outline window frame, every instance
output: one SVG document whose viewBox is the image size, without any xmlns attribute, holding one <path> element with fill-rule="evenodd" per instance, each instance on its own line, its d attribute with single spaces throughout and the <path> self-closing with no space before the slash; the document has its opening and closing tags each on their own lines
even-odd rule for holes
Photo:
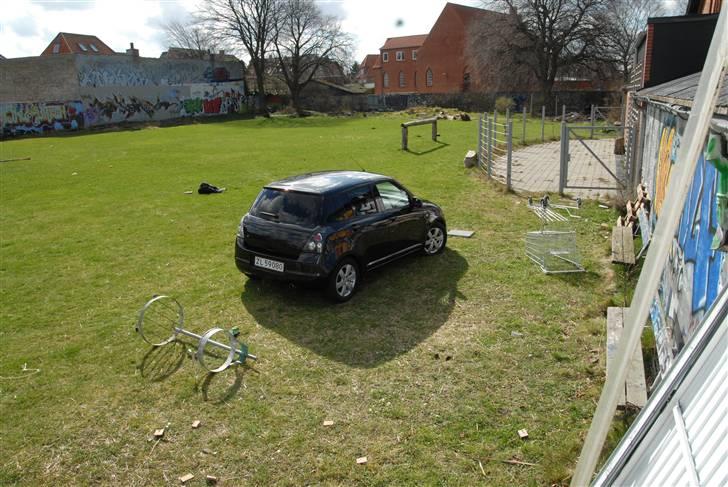
<svg viewBox="0 0 728 487">
<path fill-rule="evenodd" d="M 389 88 L 389 76 L 387 72 L 384 72 L 383 75 L 383 87 L 385 88 Z"/>
<path fill-rule="evenodd" d="M 382 60 L 384 63 L 389 62 L 389 58 L 388 54 L 390 53 L 386 52 L 382 52 Z"/>
<path fill-rule="evenodd" d="M 88 49 L 85 44 L 84 44 L 80 42 L 77 43 L 82 52 L 88 52 Z"/>
<path fill-rule="evenodd" d="M 395 56 L 396 61 L 400 62 L 404 61 L 405 56 L 404 55 L 404 51 L 396 51 L 396 58 Z"/>
<path fill-rule="evenodd" d="M 397 182 L 394 180 L 387 179 L 380 181 L 376 182 L 373 186 L 376 193 L 377 203 L 380 209 L 380 213 L 396 212 L 400 212 L 406 209 L 410 209 L 412 206 L 413 195 L 410 192 Z M 390 184 L 404 193 L 407 197 L 407 205 L 401 207 L 395 208 L 386 208 L 381 194 L 379 190 L 378 185 L 388 183 Z"/>
<path fill-rule="evenodd" d="M 403 70 L 399 72 L 398 81 L 398 85 L 401 89 L 402 88 L 406 87 L 406 76 Z"/>
<path fill-rule="evenodd" d="M 416 61 L 417 59 L 417 49 L 413 49 L 412 52 L 411 56 L 413 61 Z"/>
<path fill-rule="evenodd" d="M 325 224 L 334 224 L 338 223 L 345 224 L 360 219 L 370 217 L 381 212 L 381 207 L 378 200 L 378 194 L 375 190 L 373 184 L 367 183 L 345 189 L 325 198 L 327 201 L 323 204 L 327 206 L 339 203 L 340 199 L 345 195 L 349 195 L 360 190 L 364 190 L 368 191 L 374 210 L 372 213 L 358 214 L 355 211 L 353 216 L 347 219 L 339 220 L 331 218 L 342 208 L 326 208 Z M 348 198 L 349 205 L 354 198 Z"/>
<path fill-rule="evenodd" d="M 431 68 L 427 67 L 429 68 L 426 71 L 426 86 L 428 87 L 432 87 L 434 83 L 434 74 Z"/>
</svg>

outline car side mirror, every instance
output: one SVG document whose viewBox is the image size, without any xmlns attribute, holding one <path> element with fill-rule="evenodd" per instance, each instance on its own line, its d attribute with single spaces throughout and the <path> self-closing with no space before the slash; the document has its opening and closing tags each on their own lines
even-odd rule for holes
<svg viewBox="0 0 728 487">
<path fill-rule="evenodd" d="M 411 201 L 411 207 L 414 208 L 421 208 L 422 206 L 422 201 L 417 198 L 413 197 Z"/>
</svg>

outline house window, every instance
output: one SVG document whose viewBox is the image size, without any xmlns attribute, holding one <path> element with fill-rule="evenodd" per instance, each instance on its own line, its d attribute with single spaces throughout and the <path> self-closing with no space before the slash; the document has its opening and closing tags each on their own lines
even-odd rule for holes
<svg viewBox="0 0 728 487">
<path fill-rule="evenodd" d="M 403 61 L 404 59 L 404 52 L 402 51 L 397 51 L 396 54 L 396 60 L 399 61 Z"/>
<path fill-rule="evenodd" d="M 97 52 L 99 52 L 98 48 L 94 45 L 96 44 L 90 43 L 89 45 L 92 51 Z"/>
<path fill-rule="evenodd" d="M 389 78 L 388 73 L 385 72 L 383 75 L 383 86 L 384 88 L 388 88 L 389 86 Z"/>
<path fill-rule="evenodd" d="M 405 73 L 402 71 L 400 71 L 399 74 L 399 87 L 405 87 L 406 85 Z"/>
<path fill-rule="evenodd" d="M 417 50 L 412 50 L 412 60 L 416 60 L 417 58 Z"/>
<path fill-rule="evenodd" d="M 55 54 L 58 54 L 60 50 L 60 45 L 61 44 L 57 43 L 53 45 L 53 50 L 51 51 Z"/>
<path fill-rule="evenodd" d="M 88 49 L 83 43 L 78 43 L 79 48 L 83 51 L 85 52 L 89 50 Z"/>
<path fill-rule="evenodd" d="M 431 87 L 433 84 L 433 75 L 432 70 L 428 68 L 426 72 L 426 86 Z"/>
<path fill-rule="evenodd" d="M 387 52 L 383 52 L 382 55 L 382 61 L 384 62 L 388 62 L 388 54 Z"/>
<path fill-rule="evenodd" d="M 463 78 L 463 91 L 467 91 L 470 89 L 471 79 L 470 73 L 464 73 Z"/>
</svg>

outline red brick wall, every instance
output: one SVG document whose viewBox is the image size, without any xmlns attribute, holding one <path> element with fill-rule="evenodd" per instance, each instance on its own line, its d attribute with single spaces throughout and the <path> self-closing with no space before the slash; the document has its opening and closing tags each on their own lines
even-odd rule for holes
<svg viewBox="0 0 728 487">
<path fill-rule="evenodd" d="M 650 80 L 651 71 L 652 63 L 653 45 L 654 35 L 654 24 L 648 24 L 648 29 L 646 38 L 645 51 L 645 57 L 643 65 L 643 87 L 646 82 Z"/>
<path fill-rule="evenodd" d="M 440 93 L 459 92 L 463 91 L 463 76 L 466 70 L 464 57 L 465 43 L 465 26 L 449 3 L 443 11 L 430 32 L 428 37 L 421 48 L 418 57 L 418 69 L 421 73 L 422 85 L 418 91 L 424 93 Z M 426 86 L 425 79 L 427 68 L 432 69 L 432 86 Z"/>
<path fill-rule="evenodd" d="M 417 72 L 417 78 L 415 78 L 418 62 L 412 59 L 412 51 L 418 51 L 419 58 L 419 47 L 404 47 L 406 48 L 389 49 L 380 51 L 380 55 L 379 64 L 382 68 L 373 70 L 375 81 L 375 93 L 379 94 L 402 93 L 413 93 L 418 92 L 423 79 Z M 396 53 L 399 51 L 403 52 L 404 59 L 401 61 L 396 61 Z M 383 82 L 385 72 L 389 77 L 389 86 L 385 88 Z M 404 86 L 400 86 L 400 73 L 404 73 Z M 384 63 L 383 58 L 384 53 L 388 53 L 388 61 Z"/>
</svg>

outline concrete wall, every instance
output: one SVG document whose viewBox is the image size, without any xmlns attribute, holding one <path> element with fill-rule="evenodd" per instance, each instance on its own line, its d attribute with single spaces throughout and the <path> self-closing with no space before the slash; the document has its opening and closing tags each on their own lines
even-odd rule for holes
<svg viewBox="0 0 728 487">
<path fill-rule="evenodd" d="M 720 247 L 720 242 L 728 229 L 719 216 L 726 211 L 719 209 L 721 200 L 718 196 L 721 178 L 728 179 L 728 174 L 721 176 L 715 165 L 702 153 L 691 181 L 687 200 L 684 207 L 677 234 L 673 237 L 672 248 L 651 311 L 651 320 L 656 342 L 661 370 L 666 370 L 693 332 L 722 289 L 728 285 L 728 259 L 726 255 L 727 247 Z M 676 158 L 686 124 L 685 120 L 655 104 L 649 103 L 646 108 L 642 152 L 642 179 L 652 202 L 650 225 L 653 231 L 662 210 L 670 177 L 674 166 L 680 163 Z M 725 154 L 726 134 L 712 132 L 711 136 L 722 143 L 724 158 Z"/>
<path fill-rule="evenodd" d="M 15 102 L 42 102 L 78 99 L 78 77 L 75 64 L 75 56 L 41 57 L 34 57 L 0 60 L 0 103 Z"/>
<path fill-rule="evenodd" d="M 240 63 L 218 62 L 214 60 L 175 60 L 144 58 L 122 55 L 108 56 L 67 55 L 47 58 L 38 57 L 0 61 L 0 87 L 0 131 L 3 137 L 52 131 L 75 130 L 112 123 L 158 121 L 183 117 L 238 113 L 248 109 Z M 217 81 L 223 79 L 237 79 L 237 81 Z"/>
</svg>

